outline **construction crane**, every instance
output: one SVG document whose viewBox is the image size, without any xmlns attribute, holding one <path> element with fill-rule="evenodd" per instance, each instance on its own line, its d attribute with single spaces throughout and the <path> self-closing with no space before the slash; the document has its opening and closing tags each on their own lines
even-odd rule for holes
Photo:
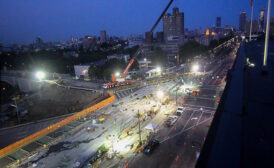
<svg viewBox="0 0 274 168">
<path fill-rule="evenodd" d="M 105 83 L 103 86 L 103 88 L 108 89 L 106 88 L 118 87 L 122 85 L 128 85 L 132 84 L 132 82 L 131 80 L 127 80 L 126 77 L 128 71 L 134 62 L 136 57 L 137 57 L 142 50 L 143 46 L 142 44 L 137 50 L 129 62 L 126 68 L 123 72 L 120 77 L 117 75 L 113 73 L 111 77 L 111 82 Z M 164 10 L 153 25 L 149 32 L 151 34 L 152 34 L 154 30 L 157 26 L 161 19 L 165 14 L 174 0 L 170 0 L 167 6 L 166 6 Z"/>
<path fill-rule="evenodd" d="M 134 62 L 134 58 L 132 58 L 129 62 L 129 63 L 126 68 L 123 72 L 119 78 L 119 75 L 117 75 L 113 73 L 111 77 L 111 82 L 105 83 L 103 87 L 103 88 L 108 89 L 106 88 L 118 87 L 124 85 L 128 85 L 132 84 L 132 81 L 131 80 L 127 80 L 126 77 L 128 71 Z"/>
</svg>

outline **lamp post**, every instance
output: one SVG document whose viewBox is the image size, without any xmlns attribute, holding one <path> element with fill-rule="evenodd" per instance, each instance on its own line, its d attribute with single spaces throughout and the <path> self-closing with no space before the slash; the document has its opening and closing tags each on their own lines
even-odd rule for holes
<svg viewBox="0 0 274 168">
<path fill-rule="evenodd" d="M 162 99 L 164 94 L 163 91 L 159 90 L 160 91 L 157 91 L 156 95 L 157 93 L 157 98 L 160 99 Z"/>
<path fill-rule="evenodd" d="M 156 70 L 156 71 L 158 74 L 157 80 L 158 78 L 157 82 L 159 86 L 159 81 L 162 69 L 161 71 L 161 67 L 157 67 Z"/>
<path fill-rule="evenodd" d="M 268 0 L 268 4 L 267 19 L 266 31 L 265 40 L 264 54 L 263 65 L 263 71 L 266 71 L 267 62 L 268 50 L 269 36 L 270 20 L 270 16 L 271 4 L 271 0 Z"/>
<path fill-rule="evenodd" d="M 45 74 L 43 71 L 37 71 L 35 75 L 38 80 L 39 78 L 39 82 L 40 81 L 45 78 L 46 75 Z"/>
<path fill-rule="evenodd" d="M 137 113 L 138 120 L 139 134 L 139 144 L 142 145 L 141 134 L 140 121 L 140 113 L 138 109 L 138 115 Z"/>
<path fill-rule="evenodd" d="M 192 67 L 192 72 L 197 73 L 199 69 L 199 65 L 198 64 L 194 64 Z"/>
<path fill-rule="evenodd" d="M 20 99 L 19 98 L 19 96 L 16 96 L 11 99 L 14 100 L 16 108 L 17 118 L 19 124 L 20 122 L 20 118 L 19 114 L 18 107 L 16 100 Z"/>
<path fill-rule="evenodd" d="M 176 107 L 177 105 L 177 93 L 179 89 L 179 87 L 177 87 L 176 92 Z"/>
<path fill-rule="evenodd" d="M 116 77 L 119 77 L 120 75 L 119 71 L 118 73 L 117 71 L 115 74 Z"/>
</svg>

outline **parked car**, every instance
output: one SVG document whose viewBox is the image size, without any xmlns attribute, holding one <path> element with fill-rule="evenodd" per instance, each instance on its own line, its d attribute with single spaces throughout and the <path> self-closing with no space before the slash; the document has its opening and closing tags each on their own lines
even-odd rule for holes
<svg viewBox="0 0 274 168">
<path fill-rule="evenodd" d="M 173 126 L 176 122 L 178 118 L 178 116 L 172 115 L 171 117 L 170 115 L 166 121 L 166 126 L 171 127 L 169 126 Z"/>
<path fill-rule="evenodd" d="M 201 147 L 201 143 L 197 141 L 192 141 L 192 147 L 195 148 L 199 149 L 200 151 Z"/>
<path fill-rule="evenodd" d="M 143 152 L 146 154 L 150 154 L 154 151 L 152 150 L 155 150 L 155 147 L 156 149 L 159 145 L 160 144 L 158 140 L 154 139 L 150 140 L 146 146 L 144 148 Z"/>
<path fill-rule="evenodd" d="M 177 117 L 178 116 L 181 116 L 184 111 L 184 107 L 180 106 L 179 106 L 176 112 Z"/>
</svg>

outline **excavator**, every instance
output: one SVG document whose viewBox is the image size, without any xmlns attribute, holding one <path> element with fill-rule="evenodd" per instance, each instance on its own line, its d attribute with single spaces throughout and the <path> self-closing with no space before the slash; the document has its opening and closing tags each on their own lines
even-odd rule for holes
<svg viewBox="0 0 274 168">
<path fill-rule="evenodd" d="M 132 80 L 127 80 L 126 77 L 127 73 L 129 69 L 132 65 L 134 63 L 135 59 L 140 53 L 142 51 L 143 45 L 141 45 L 133 56 L 129 62 L 129 63 L 124 71 L 121 75 L 120 77 L 116 77 L 116 75 L 114 74 L 111 75 L 111 81 L 107 83 L 103 84 L 103 88 L 107 89 L 109 88 L 118 87 L 124 85 L 130 85 L 132 84 Z M 161 19 L 164 15 L 174 0 L 170 0 L 168 4 L 165 8 L 164 10 L 158 18 L 148 33 L 153 34 L 153 32 L 156 27 L 160 21 Z"/>
</svg>

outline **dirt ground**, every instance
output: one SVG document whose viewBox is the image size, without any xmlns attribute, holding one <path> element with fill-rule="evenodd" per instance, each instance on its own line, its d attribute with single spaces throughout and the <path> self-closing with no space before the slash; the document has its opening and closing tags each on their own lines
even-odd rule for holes
<svg viewBox="0 0 274 168">
<path fill-rule="evenodd" d="M 18 101 L 18 105 L 27 109 L 29 113 L 21 119 L 21 124 L 24 123 L 35 121 L 67 114 L 80 111 L 85 108 L 100 101 L 107 97 L 107 95 L 102 95 L 99 93 L 89 91 L 70 89 L 59 87 L 55 85 L 45 85 L 42 89 L 35 93 L 27 96 Z M 1 124 L 1 128 L 2 127 L 14 125 L 18 122 L 15 116 L 4 123 Z"/>
</svg>

